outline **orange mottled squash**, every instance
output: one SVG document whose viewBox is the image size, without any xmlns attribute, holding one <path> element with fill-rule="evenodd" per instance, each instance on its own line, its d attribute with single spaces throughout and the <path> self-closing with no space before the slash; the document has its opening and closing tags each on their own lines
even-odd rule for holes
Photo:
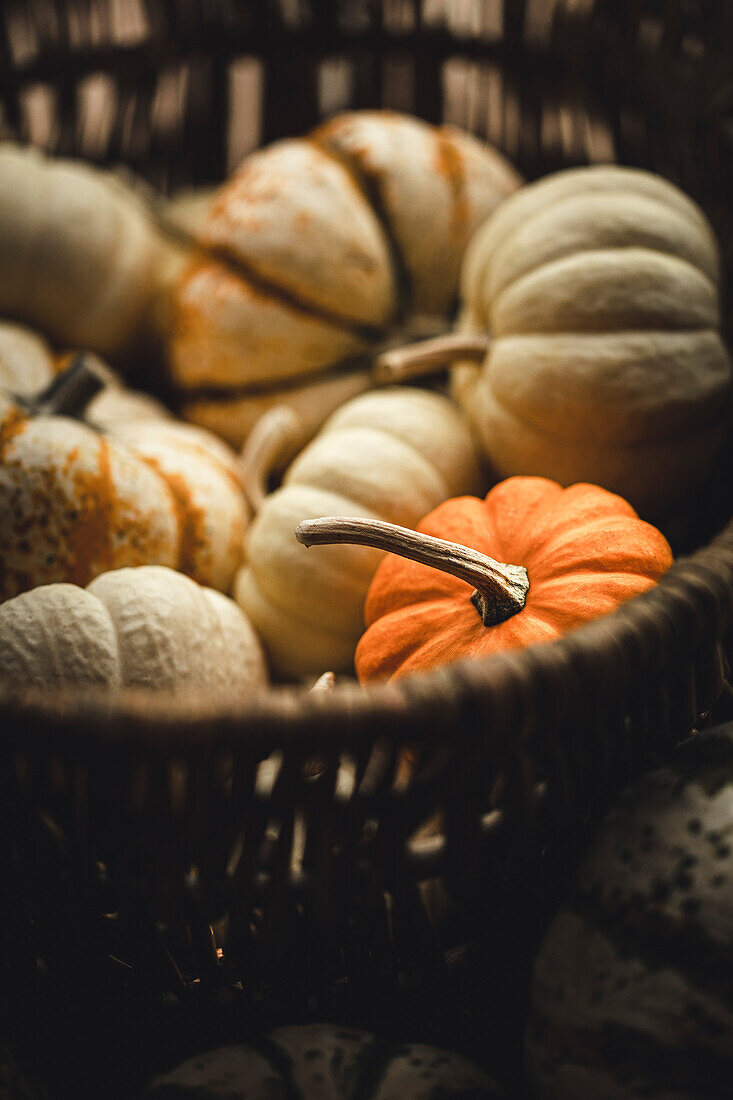
<svg viewBox="0 0 733 1100">
<path fill-rule="evenodd" d="M 454 498 L 439 506 L 418 525 L 417 532 L 356 520 L 309 521 L 300 526 L 297 537 L 307 544 L 330 541 L 361 541 L 392 551 L 377 568 L 364 605 L 367 629 L 358 646 L 355 659 L 357 675 L 364 682 L 422 671 L 463 658 L 482 658 L 498 652 L 551 641 L 567 631 L 615 609 L 622 602 L 652 587 L 672 564 L 672 553 L 662 533 L 641 519 L 624 499 L 590 483 L 565 488 L 545 478 L 514 477 L 497 484 L 483 501 L 473 497 Z"/>
</svg>

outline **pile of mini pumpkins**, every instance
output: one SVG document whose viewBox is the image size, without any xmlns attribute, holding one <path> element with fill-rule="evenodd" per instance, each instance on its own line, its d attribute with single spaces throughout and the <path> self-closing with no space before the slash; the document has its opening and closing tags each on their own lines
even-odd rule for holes
<svg viewBox="0 0 733 1100">
<path fill-rule="evenodd" d="M 670 182 L 644 171 L 617 167 L 574 168 L 527 185 L 497 152 L 468 134 L 387 112 L 355 112 L 337 117 L 303 138 L 280 141 L 251 155 L 217 193 L 195 201 L 163 201 L 127 178 L 10 145 L 0 145 L 0 577 L 0 667 L 11 684 L 195 688 L 247 694 L 274 678 L 306 681 L 328 670 L 372 681 L 552 639 L 654 585 L 673 560 L 665 539 L 652 524 L 672 514 L 709 475 L 731 428 L 731 366 L 720 332 L 719 249 L 701 210 Z M 151 397 L 127 390 L 120 378 L 143 362 L 166 373 L 184 423 Z M 449 367 L 448 386 L 431 373 Z"/>
</svg>

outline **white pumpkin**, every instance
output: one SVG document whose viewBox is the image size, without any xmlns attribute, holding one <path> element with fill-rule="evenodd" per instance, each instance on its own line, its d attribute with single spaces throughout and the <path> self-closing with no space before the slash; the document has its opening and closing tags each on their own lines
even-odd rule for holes
<svg viewBox="0 0 733 1100">
<path fill-rule="evenodd" d="M 58 392 L 43 406 L 30 410 L 29 401 L 60 377 L 46 343 L 34 333 L 14 325 L 0 324 L 0 527 L 5 535 L 0 545 L 0 599 L 47 582 L 68 581 L 83 585 L 99 572 L 130 565 L 157 564 L 180 568 L 201 582 L 227 591 L 242 557 L 242 542 L 249 516 L 235 456 L 221 440 L 191 425 L 176 423 L 154 399 L 122 389 L 108 370 L 101 369 L 108 387 L 87 402 L 90 390 L 79 393 L 78 407 L 56 416 Z M 99 364 L 82 365 L 87 374 L 100 372 Z"/>
<path fill-rule="evenodd" d="M 183 408 L 200 424 L 219 402 L 225 411 L 228 438 L 241 442 L 252 422 L 247 399 L 265 389 L 290 383 L 301 387 L 308 377 L 364 352 L 399 321 L 428 311 L 445 317 L 456 296 L 460 259 L 474 229 L 520 181 L 514 170 L 493 149 L 450 127 L 438 128 L 396 113 L 364 111 L 341 115 L 304 138 L 283 140 L 250 155 L 214 200 L 198 235 L 200 248 L 181 280 L 175 301 L 169 347 L 172 376 L 188 397 Z"/>
<path fill-rule="evenodd" d="M 123 355 L 149 334 L 184 254 L 159 232 L 150 206 L 135 189 L 114 173 L 104 172 L 85 162 L 47 157 L 36 149 L 3 142 L 0 146 L 0 251 L 3 261 L 0 271 L 0 315 L 30 324 L 59 345 L 88 348 L 112 357 Z"/>
<path fill-rule="evenodd" d="M 662 514 L 683 499 L 711 466 L 730 427 L 731 368 L 720 333 L 718 249 L 711 229 L 699 208 L 671 183 L 647 172 L 614 166 L 566 170 L 525 187 L 510 197 L 476 234 L 465 256 L 462 278 L 463 308 L 458 330 L 469 336 L 488 333 L 492 339 L 483 365 L 459 364 L 453 376 L 454 394 L 461 400 L 499 479 L 515 474 L 542 475 L 566 484 L 587 480 L 617 492 L 644 513 Z"/>
<path fill-rule="evenodd" d="M 242 610 L 229 598 L 163 566 L 140 566 L 101 574 L 84 589 L 68 583 L 47 584 L 23 593 L 0 604 L 0 677 L 14 686 L 28 685 L 38 687 L 98 685 L 112 689 L 131 687 L 172 690 L 190 688 L 232 692 L 265 687 L 267 679 L 264 657 L 255 633 Z"/>
<path fill-rule="evenodd" d="M 476 490 L 479 478 L 474 449 L 466 422 L 458 409 L 446 398 L 428 391 L 395 388 L 363 394 L 342 406 L 288 468 L 281 487 L 266 498 L 249 531 L 245 551 L 247 563 L 236 576 L 234 592 L 261 636 L 274 671 L 283 676 L 299 677 L 318 674 L 325 667 L 353 673 L 353 653 L 363 629 L 363 604 L 370 580 L 383 554 L 371 548 L 341 545 L 306 549 L 295 540 L 294 529 L 301 520 L 331 515 L 344 515 L 383 519 L 410 527 L 446 498 Z"/>
</svg>

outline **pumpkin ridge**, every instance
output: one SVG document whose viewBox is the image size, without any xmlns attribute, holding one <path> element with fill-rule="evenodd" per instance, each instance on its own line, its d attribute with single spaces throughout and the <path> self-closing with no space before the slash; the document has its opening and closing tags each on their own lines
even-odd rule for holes
<svg viewBox="0 0 733 1100">
<path fill-rule="evenodd" d="M 563 1060 L 570 1066 L 582 1067 L 603 1075 L 603 1067 L 613 1066 L 612 1081 L 625 1090 L 615 1095 L 701 1097 L 700 1088 L 703 1082 L 705 1100 L 730 1100 L 730 1059 L 707 1046 L 704 1050 L 688 1050 L 683 1043 L 665 1043 L 646 1030 L 643 1039 L 643 1057 L 649 1061 L 644 1064 L 653 1067 L 654 1093 L 647 1091 L 625 1092 L 635 1078 L 646 1078 L 649 1071 L 639 1063 L 642 1052 L 639 1032 L 635 1027 L 608 1021 L 599 1029 L 567 1027 L 550 1023 L 546 1017 L 532 1026 L 541 1028 L 543 1043 L 551 1050 L 562 1051 Z"/>
<path fill-rule="evenodd" d="M 102 436 L 98 435 L 97 473 L 78 471 L 73 477 L 75 495 L 79 503 L 79 515 L 68 536 L 74 567 L 69 572 L 69 581 L 84 586 L 93 577 L 92 564 L 96 561 L 104 563 L 114 561 L 112 541 L 113 532 L 120 528 L 116 521 L 118 498 L 112 476 L 109 446 Z"/>
<path fill-rule="evenodd" d="M 644 578 L 659 576 L 659 564 L 655 565 L 651 547 L 643 554 L 636 552 L 627 559 L 631 564 L 631 568 L 627 569 L 623 560 L 616 559 L 608 569 L 603 563 L 603 548 L 596 551 L 586 551 L 582 545 L 577 546 L 577 557 L 573 552 L 575 548 L 570 538 L 564 543 L 556 543 L 549 537 L 532 550 L 531 554 L 525 556 L 524 565 L 536 586 L 558 579 L 589 574 L 605 577 L 615 573 L 623 573 Z M 558 558 L 562 549 L 568 554 L 567 560 L 558 562 Z M 619 527 L 618 532 L 622 537 L 629 532 L 624 527 Z"/>
<path fill-rule="evenodd" d="M 245 565 L 260 591 L 275 607 L 287 614 L 289 619 L 306 622 L 312 627 L 312 612 L 300 613 L 297 601 L 288 595 L 287 586 L 282 583 L 277 573 L 273 574 L 273 553 L 252 555 L 248 551 Z M 309 493 L 316 493 L 318 498 L 344 502 L 340 507 L 341 514 L 349 514 L 355 506 L 354 502 L 329 490 L 301 483 L 293 486 L 284 485 L 267 499 L 272 501 L 277 494 L 290 490 L 304 489 Z M 346 572 L 343 562 L 337 572 L 340 578 L 345 578 L 348 584 L 361 584 L 363 571 L 359 570 Z M 247 545 L 260 534 L 261 517 L 265 516 L 269 519 L 272 513 L 263 509 L 247 533 Z M 329 634 L 337 634 L 348 639 L 354 635 L 350 627 L 335 627 L 329 618 L 327 629 Z M 319 502 L 318 512 L 322 514 L 335 511 L 329 504 Z M 319 568 L 329 574 L 336 571 L 336 566 L 324 565 Z M 311 571 L 318 577 L 319 563 L 312 562 Z M 370 518 L 379 519 L 377 515 L 370 510 Z M 336 513 L 340 509 L 337 502 Z"/>
<path fill-rule="evenodd" d="M 711 298 L 715 304 L 715 316 L 698 322 L 691 319 L 695 316 L 692 312 L 686 322 L 681 324 L 682 305 L 688 302 L 675 302 L 675 309 L 667 308 L 665 320 L 672 331 L 694 331 L 715 328 L 719 323 L 719 290 L 715 283 L 696 266 L 678 257 L 634 245 L 619 248 L 591 249 L 551 261 L 527 272 L 509 284 L 492 300 L 490 308 L 492 319 L 498 315 L 511 294 L 531 288 L 540 278 L 557 277 L 573 270 L 576 260 L 582 257 L 586 264 L 592 258 L 599 265 L 594 277 L 603 277 L 607 289 L 611 275 L 619 276 L 608 264 L 608 257 L 636 258 L 641 255 L 653 257 L 652 266 L 661 274 L 665 267 L 674 274 L 675 267 L 684 272 L 693 272 L 701 287 L 712 292 Z M 590 312 L 597 314 L 597 302 L 593 302 L 589 296 L 588 285 L 583 288 L 585 299 L 591 301 L 592 309 L 585 318 L 581 314 L 569 322 L 564 316 L 548 328 L 548 319 L 533 324 L 524 320 L 522 334 L 539 334 L 559 332 L 602 333 L 613 336 L 625 330 L 611 325 L 612 312 L 603 329 L 589 328 Z M 639 332 L 657 328 L 659 319 L 652 308 L 649 313 L 652 318 L 648 324 L 639 326 Z M 511 326 L 496 333 L 494 324 L 489 323 L 489 331 L 497 336 L 514 335 Z M 697 316 L 704 316 L 698 309 Z M 660 312 L 656 303 L 656 314 Z"/>
<path fill-rule="evenodd" d="M 46 616 L 39 616 L 38 621 L 48 653 L 51 657 L 53 668 L 53 681 L 63 684 L 63 668 L 60 659 L 58 648 L 54 643 L 54 639 L 53 634 L 49 620 Z M 112 631 L 117 642 L 116 630 L 112 622 Z M 111 618 L 105 607 L 105 610 L 111 622 Z M 119 659 L 119 644 L 118 646 L 118 661 Z"/>
<path fill-rule="evenodd" d="M 435 467 L 428 456 L 416 446 L 402 436 L 390 431 L 386 427 L 375 425 L 364 426 L 354 425 L 346 425 L 340 428 L 337 424 L 329 434 L 329 438 L 333 439 L 339 432 L 350 433 L 355 430 L 372 433 L 384 437 L 413 454 L 426 465 L 439 483 L 445 500 L 450 496 L 450 491 L 442 472 Z M 379 518 L 386 519 L 387 517 L 380 511 Z M 343 498 L 353 500 L 361 506 L 361 502 L 353 498 Z M 315 488 L 321 488 L 318 486 L 311 486 Z"/>
<path fill-rule="evenodd" d="M 719 281 L 717 268 L 712 277 L 706 268 L 682 255 L 675 248 L 676 241 L 665 239 L 663 235 L 653 239 L 647 234 L 648 243 L 616 243 L 605 238 L 602 245 L 580 245 L 576 241 L 563 251 L 556 252 L 539 263 L 525 268 L 506 281 L 497 285 L 491 274 L 497 266 L 501 268 L 506 252 L 511 252 L 513 248 L 527 249 L 527 242 L 520 239 L 524 224 L 514 227 L 511 234 L 494 249 L 481 273 L 482 278 L 489 277 L 491 296 L 495 298 L 524 275 L 541 269 L 548 263 L 594 251 L 615 251 L 625 248 L 638 248 L 677 258 L 689 263 L 716 285 Z M 584 196 L 575 195 L 559 197 L 553 202 L 532 214 L 531 223 L 541 220 L 551 222 L 559 207 L 568 205 L 572 210 L 579 197 L 599 203 L 604 214 L 603 206 L 608 202 L 630 200 L 653 208 L 659 204 L 656 200 L 634 192 L 625 191 L 615 194 L 604 192 L 592 192 Z M 699 219 L 694 218 L 690 212 L 675 209 L 667 204 L 665 209 L 673 218 L 681 220 L 698 233 L 700 229 Z M 717 250 L 714 238 L 708 237 L 708 244 L 712 244 L 711 252 L 717 257 Z M 638 225 L 626 227 L 629 234 L 640 231 Z M 571 227 L 575 232 L 582 227 L 582 220 Z"/>
<path fill-rule="evenodd" d="M 418 524 L 416 529 L 421 533 L 458 542 L 466 542 L 466 510 L 470 509 L 474 520 L 471 545 L 476 544 L 473 548 L 498 560 L 507 561 L 512 553 L 505 554 L 506 548 L 485 500 L 471 494 L 466 494 L 445 500 Z M 458 532 L 453 531 L 453 523 L 457 524 Z M 488 528 L 488 534 L 482 529 Z"/>
<path fill-rule="evenodd" d="M 613 342 L 618 350 L 616 358 L 602 359 L 609 342 L 609 332 L 587 332 L 517 333 L 504 336 L 500 340 L 508 352 L 517 349 L 529 358 L 533 353 L 533 344 L 538 340 L 556 356 L 580 354 L 589 365 L 595 356 L 599 360 L 594 367 L 595 376 L 590 384 L 580 375 L 573 375 L 574 405 L 580 411 L 585 404 L 593 410 L 599 400 L 592 390 L 606 394 L 608 378 L 622 376 L 628 366 L 632 370 L 642 360 L 653 366 L 656 359 L 663 364 L 665 355 L 674 355 L 685 343 L 675 345 L 675 341 L 710 339 L 706 356 L 713 360 L 713 350 L 720 349 L 719 366 L 727 366 L 725 347 L 717 330 L 709 326 L 671 331 L 660 329 L 626 329 L 613 331 Z M 530 427 L 552 439 L 572 439 L 578 443 L 612 444 L 616 450 L 630 450 L 675 439 L 681 429 L 674 405 L 665 408 L 663 417 L 653 401 L 650 408 L 634 406 L 632 418 L 626 417 L 624 436 L 616 427 L 609 437 L 593 432 L 582 414 L 574 417 L 571 432 L 564 426 L 551 427 L 542 408 L 526 401 L 527 385 L 515 397 L 510 383 L 509 370 L 512 359 L 495 362 L 490 349 L 487 363 L 491 381 L 491 396 L 500 408 Z M 729 370 L 722 369 L 709 376 L 714 383 L 703 401 L 698 396 L 693 408 L 678 391 L 677 403 L 688 426 L 693 412 L 695 432 L 703 430 L 726 414 L 720 400 L 729 386 Z M 549 358 L 538 368 L 533 368 L 531 386 L 547 386 L 555 381 L 560 368 Z M 633 344 L 637 339 L 650 344 L 658 339 L 658 346 L 635 353 Z M 621 405 L 628 401 L 628 393 L 621 389 Z M 563 349 L 564 344 L 578 342 L 579 348 Z"/>
<path fill-rule="evenodd" d="M 524 217 L 534 218 L 538 210 L 543 212 L 577 194 L 579 188 L 565 189 L 562 184 L 581 183 L 580 171 L 591 184 L 605 175 L 605 186 L 591 187 L 590 193 L 604 194 L 609 191 L 652 198 L 674 212 L 679 212 L 692 223 L 698 225 L 702 233 L 715 244 L 715 238 L 709 222 L 700 209 L 686 194 L 663 177 L 642 169 L 608 165 L 597 165 L 563 170 L 527 184 L 508 196 L 486 224 L 486 231 L 481 234 L 491 242 L 490 254 L 481 265 L 471 264 L 470 275 L 483 278 L 492 255 L 497 252 L 516 231 L 517 222 L 514 210 L 524 211 Z M 539 194 L 545 199 L 541 205 L 535 205 L 532 200 Z"/>
<path fill-rule="evenodd" d="M 614 451 L 632 453 L 636 451 L 641 452 L 651 447 L 667 445 L 675 440 L 678 431 L 667 437 L 654 438 L 648 437 L 628 441 L 596 440 L 591 436 L 579 436 L 572 439 L 573 443 L 584 446 L 594 445 L 600 450 L 613 447 Z M 540 435 L 561 442 L 566 441 L 569 437 L 559 429 L 554 431 L 538 418 L 531 417 L 500 400 L 493 389 L 490 395 L 502 411 Z M 718 421 L 725 423 L 730 417 L 725 403 L 718 403 L 718 416 L 712 415 L 709 421 L 699 426 L 694 434 L 698 436 L 705 433 Z M 714 331 L 708 328 L 685 331 L 703 332 Z M 603 335 L 599 333 L 588 334 L 583 335 Z M 483 384 L 481 378 L 478 384 Z"/>
<path fill-rule="evenodd" d="M 464 593 L 457 591 L 438 596 L 434 592 L 427 593 L 422 597 L 413 593 L 407 594 L 402 592 L 392 593 L 396 600 L 388 605 L 382 603 L 379 610 L 375 612 L 370 606 L 367 614 L 368 600 L 365 606 L 365 622 L 368 627 L 382 619 L 386 620 L 393 616 L 403 617 L 403 613 L 414 608 L 416 615 L 423 615 L 432 612 L 440 613 L 441 605 L 447 604 L 446 613 L 453 614 L 454 610 L 452 606 L 457 598 Z M 443 575 L 458 585 L 462 585 L 465 591 L 466 603 L 466 608 L 472 608 L 470 601 L 471 591 L 471 586 L 449 575 Z M 422 569 L 427 569 L 427 566 L 418 566 Z M 473 608 L 471 615 L 475 615 Z"/>
<path fill-rule="evenodd" d="M 328 139 L 328 122 L 304 138 L 345 170 L 372 210 L 385 237 L 396 293 L 396 302 L 391 324 L 400 323 L 408 312 L 413 293 L 412 280 L 404 259 L 381 189 L 379 173 L 367 168 L 357 155 L 331 145 Z"/>
<path fill-rule="evenodd" d="M 292 1059 L 285 1049 L 273 1038 L 266 1036 L 248 1037 L 247 1045 L 257 1052 L 277 1075 L 277 1093 L 285 1100 L 306 1100 L 294 1079 L 293 1072 L 294 1067 Z"/>
<path fill-rule="evenodd" d="M 140 454 L 137 457 L 158 474 L 169 490 L 179 530 L 178 559 L 178 570 L 203 584 L 196 568 L 197 554 L 207 545 L 202 529 L 205 524 L 205 512 L 194 505 L 191 492 L 183 475 L 168 471 L 153 457 Z"/>
<path fill-rule="evenodd" d="M 603 888 L 598 882 L 578 893 L 568 907 L 569 912 L 597 929 L 622 957 L 636 956 L 648 960 L 659 969 L 670 969 L 681 974 L 691 989 L 717 1000 L 724 1006 L 730 1001 L 730 973 L 720 956 L 725 950 L 725 943 L 715 943 L 698 928 L 694 920 L 685 915 L 675 918 L 660 905 L 655 912 L 645 912 L 633 904 L 633 898 L 614 906 L 611 898 L 603 896 Z"/>
<path fill-rule="evenodd" d="M 526 561 L 531 560 L 527 546 L 520 551 L 516 548 L 514 531 L 507 532 L 502 526 L 505 494 L 513 496 L 517 482 L 516 476 L 500 482 L 491 489 L 484 500 L 477 499 L 479 506 L 479 521 L 481 525 L 490 525 L 490 537 L 496 548 L 492 555 L 503 561 L 524 558 L 524 562 L 517 560 L 516 564 L 524 565 L 527 569 Z M 542 494 L 530 502 L 531 508 L 531 522 L 524 512 L 521 518 L 522 539 L 525 539 L 526 524 L 530 521 L 532 531 L 539 515 L 547 515 L 548 511 L 562 498 L 563 490 L 559 484 L 551 479 L 540 477 L 524 477 L 521 485 L 528 488 L 530 481 L 533 490 Z M 458 519 L 461 524 L 461 516 L 459 512 Z"/>
<path fill-rule="evenodd" d="M 203 400 L 222 400 L 275 395 L 279 390 L 285 395 L 296 385 L 314 381 L 313 372 L 303 371 L 298 374 L 272 380 L 266 379 L 238 385 L 218 385 L 214 383 L 192 386 L 185 389 L 185 400 L 187 404 Z M 317 373 L 317 380 L 323 380 L 335 376 L 339 377 L 352 373 L 356 373 L 361 356 L 355 355 L 340 359 Z"/>
<path fill-rule="evenodd" d="M 640 556 L 646 558 L 651 549 L 665 549 L 661 539 L 654 535 L 655 528 L 639 518 L 611 513 L 581 521 L 569 533 L 560 526 L 561 518 L 553 520 L 548 517 L 548 522 L 536 533 L 537 540 L 527 554 L 529 564 L 525 567 L 543 571 L 547 566 L 547 578 L 564 573 L 568 567 L 572 570 L 588 562 L 592 568 L 593 558 L 580 558 L 569 561 L 565 567 L 553 565 L 553 559 L 562 552 L 571 552 L 576 545 L 580 554 L 587 553 L 584 542 L 601 528 L 605 540 L 610 531 L 621 534 L 632 533 L 637 537 L 644 535 L 649 537 L 642 550 L 636 545 L 633 557 L 638 560 Z M 596 550 L 600 559 L 604 551 L 602 546 Z"/>
<path fill-rule="evenodd" d="M 396 1051 L 393 1045 L 377 1036 L 366 1046 L 358 1052 L 355 1062 L 355 1078 L 347 1100 L 374 1100 L 378 1097 L 380 1085 L 389 1067 L 390 1061 Z"/>
<path fill-rule="evenodd" d="M 199 245 L 200 256 L 186 270 L 183 279 L 187 278 L 207 261 L 220 265 L 236 278 L 245 282 L 251 291 L 261 297 L 273 300 L 297 313 L 306 315 L 309 319 L 321 321 L 333 328 L 353 334 L 362 341 L 372 343 L 378 340 L 383 330 L 377 326 L 366 325 L 310 300 L 291 288 L 287 288 L 261 273 L 253 262 L 233 254 L 232 249 L 222 244 L 212 245 Z"/>
<path fill-rule="evenodd" d="M 107 603 L 102 597 L 97 595 L 95 590 L 93 595 L 104 608 L 111 622 L 117 647 L 118 663 L 123 682 L 127 682 L 129 669 L 129 651 L 128 654 L 128 661 L 123 660 L 124 651 L 121 642 L 118 626 Z M 153 644 L 154 652 L 152 665 L 157 671 L 164 666 L 164 652 L 161 646 L 159 632 L 147 630 L 146 635 L 147 641 Z"/>
<path fill-rule="evenodd" d="M 319 624 L 313 624 L 311 614 L 301 614 L 299 608 L 281 594 L 277 583 L 271 584 L 267 571 L 255 572 L 252 562 L 248 561 L 244 564 L 249 570 L 255 584 L 259 589 L 263 596 L 279 610 L 286 614 L 289 620 L 297 624 L 301 622 L 310 629 L 322 630 L 330 636 L 337 636 L 344 639 L 352 639 L 353 631 L 349 629 L 338 628 L 330 624 L 323 626 Z"/>
<path fill-rule="evenodd" d="M 459 148 L 455 145 L 450 132 L 441 127 L 435 131 L 436 151 L 436 170 L 447 182 L 452 195 L 453 203 L 451 233 L 460 240 L 464 237 L 469 218 L 469 206 L 466 191 L 466 177 L 464 160 Z"/>
</svg>

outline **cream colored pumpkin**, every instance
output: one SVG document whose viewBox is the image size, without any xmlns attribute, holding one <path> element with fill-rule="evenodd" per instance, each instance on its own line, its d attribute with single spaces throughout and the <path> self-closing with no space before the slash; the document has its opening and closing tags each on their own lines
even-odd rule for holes
<svg viewBox="0 0 733 1100">
<path fill-rule="evenodd" d="M 78 416 L 87 410 L 87 420 L 53 414 L 53 404 L 30 415 L 27 401 L 55 377 L 55 367 L 47 346 L 38 336 L 17 326 L 0 325 L 0 527 L 5 535 L 0 545 L 0 599 L 42 584 L 67 580 L 84 586 L 98 573 L 128 565 L 159 564 L 181 569 L 199 581 L 227 591 L 240 560 L 248 513 L 234 454 L 219 439 L 191 425 L 175 423 L 153 399 L 112 385 L 75 410 Z"/>
<path fill-rule="evenodd" d="M 0 251 L 3 261 L 0 271 L 0 315 L 30 324 L 59 345 L 89 348 L 114 358 L 128 351 L 158 327 L 158 315 L 185 254 L 159 231 L 149 203 L 119 176 L 83 162 L 46 157 L 37 149 L 2 142 L 0 146 Z"/>
<path fill-rule="evenodd" d="M 515 172 L 493 149 L 450 127 L 439 128 L 392 112 L 357 112 L 340 116 L 303 138 L 281 141 L 250 155 L 214 200 L 198 236 L 201 250 L 182 277 L 175 304 L 169 351 L 173 378 L 184 391 L 194 391 L 185 405 L 187 416 L 211 418 L 217 401 L 226 411 L 227 437 L 241 443 L 252 421 L 248 399 L 252 392 L 293 383 L 364 352 L 402 318 L 430 311 L 445 317 L 456 296 L 460 259 L 474 229 L 520 181 Z"/>
<path fill-rule="evenodd" d="M 203 393 L 182 401 L 180 406 L 181 414 L 196 425 L 217 434 L 236 448 L 248 437 L 255 424 L 270 410 L 278 406 L 284 406 L 292 410 L 297 417 L 299 428 L 298 439 L 294 440 L 292 454 L 311 440 L 331 414 L 347 401 L 371 388 L 374 382 L 370 366 L 364 368 L 326 373 L 305 381 L 234 394 L 226 401 L 212 393 Z"/>
<path fill-rule="evenodd" d="M 200 586 L 182 574 L 162 566 L 143 566 L 102 573 L 84 589 L 69 583 L 47 584 L 0 603 L 0 677 L 14 686 L 30 685 L 41 688 L 69 685 L 100 685 L 110 688 L 201 689 L 231 693 L 266 687 L 267 677 L 263 654 L 255 633 L 242 610 L 220 592 Z"/>
<path fill-rule="evenodd" d="M 341 545 L 306 550 L 295 540 L 294 529 L 301 520 L 329 515 L 345 515 L 377 518 L 412 527 L 436 505 L 451 496 L 475 491 L 479 475 L 470 434 L 462 414 L 444 397 L 427 391 L 398 388 L 362 394 L 339 409 L 287 470 L 281 487 L 266 498 L 245 540 L 247 564 L 237 575 L 233 592 L 255 626 L 265 646 L 274 672 L 283 676 L 298 677 L 317 674 L 325 667 L 344 672 L 353 672 L 353 653 L 363 629 L 363 605 L 368 585 L 383 554 L 370 548 Z"/>
<path fill-rule="evenodd" d="M 730 362 L 720 335 L 718 248 L 711 229 L 699 208 L 672 184 L 650 173 L 628 168 L 598 167 L 567 170 L 520 189 L 477 232 L 466 255 L 462 277 L 463 309 L 458 330 L 466 334 L 489 333 L 492 339 L 484 365 L 458 365 L 452 383 L 499 478 L 515 474 L 538 474 L 568 484 L 579 481 L 595 482 L 626 497 L 641 512 L 665 513 L 689 491 L 711 465 L 730 426 Z"/>
</svg>

